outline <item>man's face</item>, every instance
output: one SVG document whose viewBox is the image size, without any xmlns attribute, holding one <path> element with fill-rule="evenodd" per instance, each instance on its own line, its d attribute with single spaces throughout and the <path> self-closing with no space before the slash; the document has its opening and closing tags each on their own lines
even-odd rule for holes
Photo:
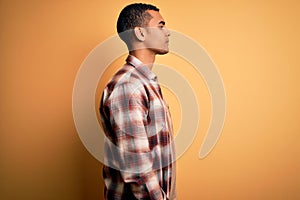
<svg viewBox="0 0 300 200">
<path fill-rule="evenodd" d="M 169 39 L 170 33 L 167 28 L 166 28 L 164 19 L 162 17 L 158 11 L 148 10 L 149 14 L 153 17 L 149 22 L 146 30 L 147 32 L 147 36 L 144 42 L 145 42 L 146 46 L 150 48 L 152 50 L 157 54 L 165 54 L 169 52 Z"/>
</svg>

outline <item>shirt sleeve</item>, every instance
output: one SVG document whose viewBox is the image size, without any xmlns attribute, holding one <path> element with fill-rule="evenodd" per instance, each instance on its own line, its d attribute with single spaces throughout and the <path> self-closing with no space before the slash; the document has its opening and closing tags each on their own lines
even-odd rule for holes
<svg viewBox="0 0 300 200">
<path fill-rule="evenodd" d="M 110 109 L 110 115 L 109 119 L 114 133 L 113 139 L 117 149 L 116 154 L 114 158 L 120 170 L 122 177 L 126 183 L 130 183 L 132 186 L 132 191 L 137 198 L 142 198 L 149 195 L 152 200 L 160 200 L 164 199 L 164 193 L 159 183 L 157 172 L 153 169 L 154 155 L 149 144 L 148 136 L 146 127 L 150 120 L 155 120 L 148 118 L 148 111 L 149 107 L 147 94 L 144 88 L 131 84 L 123 84 L 115 88 L 112 93 L 106 106 Z"/>
</svg>

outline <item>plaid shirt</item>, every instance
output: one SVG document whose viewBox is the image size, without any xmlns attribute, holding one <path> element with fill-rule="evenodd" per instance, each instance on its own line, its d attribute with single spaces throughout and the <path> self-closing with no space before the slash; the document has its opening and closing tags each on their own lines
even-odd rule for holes
<svg viewBox="0 0 300 200">
<path fill-rule="evenodd" d="M 100 106 L 101 121 L 106 135 L 103 174 L 105 185 L 105 199 L 114 200 L 122 200 L 147 199 L 152 200 L 175 199 L 176 194 L 175 187 L 175 156 L 172 124 L 168 107 L 162 96 L 161 90 L 154 73 L 150 70 L 139 60 L 135 57 L 130 55 L 126 58 L 127 63 L 119 70 L 108 84 L 104 90 Z"/>
</svg>

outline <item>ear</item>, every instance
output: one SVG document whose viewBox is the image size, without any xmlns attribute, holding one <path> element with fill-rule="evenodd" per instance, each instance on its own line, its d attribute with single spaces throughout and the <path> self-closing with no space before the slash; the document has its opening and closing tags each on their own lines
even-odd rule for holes
<svg viewBox="0 0 300 200">
<path fill-rule="evenodd" d="M 146 32 L 144 28 L 140 27 L 135 27 L 134 29 L 134 33 L 136 37 L 139 41 L 144 41 L 145 39 Z"/>
</svg>

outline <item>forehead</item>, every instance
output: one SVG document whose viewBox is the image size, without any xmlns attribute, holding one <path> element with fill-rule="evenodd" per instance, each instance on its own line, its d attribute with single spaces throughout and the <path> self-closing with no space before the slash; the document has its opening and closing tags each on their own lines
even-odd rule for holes
<svg viewBox="0 0 300 200">
<path fill-rule="evenodd" d="M 149 21 L 148 26 L 153 26 L 157 25 L 162 21 L 164 21 L 163 17 L 161 15 L 158 11 L 150 10 L 146 11 L 152 16 L 152 19 Z"/>
</svg>

